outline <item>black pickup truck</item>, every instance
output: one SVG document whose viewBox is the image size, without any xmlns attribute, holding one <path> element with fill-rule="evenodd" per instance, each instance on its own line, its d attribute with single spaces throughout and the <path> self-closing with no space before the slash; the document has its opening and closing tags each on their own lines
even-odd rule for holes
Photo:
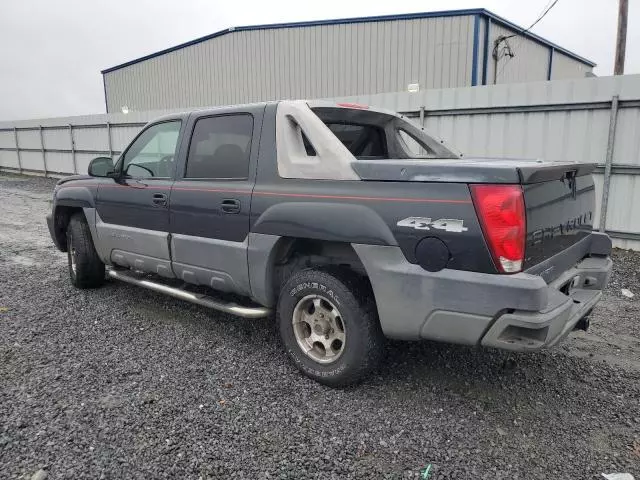
<svg viewBox="0 0 640 480">
<path fill-rule="evenodd" d="M 356 382 L 374 368 L 382 356 L 384 337 L 409 340 L 425 339 L 522 351 L 555 345 L 575 328 L 587 328 L 589 315 L 609 280 L 611 239 L 592 230 L 595 191 L 590 164 L 511 160 L 467 159 L 401 115 L 360 105 L 297 101 L 284 101 L 194 111 L 166 116 L 148 124 L 115 162 L 103 156 L 90 162 L 89 175 L 64 178 L 55 187 L 52 213 L 46 218 L 56 247 L 67 252 L 71 281 L 79 288 L 99 287 L 109 277 L 250 319 L 276 314 L 283 345 L 295 365 L 309 376 L 332 387 Z"/>
</svg>

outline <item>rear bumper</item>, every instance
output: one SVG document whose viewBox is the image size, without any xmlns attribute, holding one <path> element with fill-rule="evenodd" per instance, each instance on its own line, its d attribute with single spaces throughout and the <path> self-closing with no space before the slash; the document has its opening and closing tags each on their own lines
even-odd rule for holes
<svg viewBox="0 0 640 480">
<path fill-rule="evenodd" d="M 407 261 L 398 247 L 387 246 L 353 245 L 367 271 L 373 288 L 383 333 L 390 338 L 410 340 L 426 339 L 454 343 L 489 346 L 512 350 L 534 350 L 556 344 L 568 334 L 582 318 L 586 316 L 600 299 L 609 279 L 612 263 L 602 235 L 594 234 L 593 248 L 589 253 L 596 256 L 587 257 L 566 270 L 548 285 L 541 276 L 525 272 L 512 275 L 486 274 L 445 269 L 438 272 L 429 272 Z"/>
<path fill-rule="evenodd" d="M 613 261 L 607 257 L 595 257 L 585 259 L 548 286 L 548 302 L 542 310 L 533 312 L 520 310 L 505 313 L 497 317 L 480 341 L 481 345 L 519 351 L 534 350 L 555 345 L 567 336 L 581 319 L 588 315 L 600 299 L 609 279 Z"/>
</svg>

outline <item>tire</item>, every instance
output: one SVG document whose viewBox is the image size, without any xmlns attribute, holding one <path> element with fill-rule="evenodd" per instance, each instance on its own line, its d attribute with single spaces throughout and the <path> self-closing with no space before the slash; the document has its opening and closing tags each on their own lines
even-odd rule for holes
<svg viewBox="0 0 640 480">
<path fill-rule="evenodd" d="M 81 289 L 96 288 L 102 285 L 105 280 L 105 266 L 98 256 L 93 243 L 90 230 L 84 214 L 80 212 L 71 216 L 67 229 L 67 252 L 69 271 L 72 284 L 76 287 Z"/>
<path fill-rule="evenodd" d="M 298 271 L 282 285 L 277 308 L 279 332 L 286 351 L 293 364 L 307 376 L 325 385 L 336 387 L 348 386 L 360 382 L 377 367 L 383 355 L 384 339 L 380 326 L 370 286 L 351 272 L 337 269 L 312 269 Z"/>
</svg>

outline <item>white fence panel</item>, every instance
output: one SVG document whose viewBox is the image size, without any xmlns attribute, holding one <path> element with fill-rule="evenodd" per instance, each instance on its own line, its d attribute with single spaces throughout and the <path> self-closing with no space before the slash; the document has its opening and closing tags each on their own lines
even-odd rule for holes
<svg viewBox="0 0 640 480">
<path fill-rule="evenodd" d="M 139 132 L 142 128 L 142 126 L 115 126 L 115 125 L 111 127 L 112 143 L 112 147 L 114 151 L 122 152 L 131 141 Z"/>
<path fill-rule="evenodd" d="M 20 157 L 22 168 L 27 170 L 44 171 L 44 166 L 43 157 L 41 152 L 21 151 Z"/>
<path fill-rule="evenodd" d="M 92 153 L 76 153 L 76 157 L 77 173 L 82 174 L 87 174 L 89 164 L 91 160 L 100 155 Z"/>
<path fill-rule="evenodd" d="M 614 151 L 615 159 L 615 163 L 635 165 L 640 166 L 640 108 L 628 108 L 626 109 L 621 109 L 618 114 Z"/>
<path fill-rule="evenodd" d="M 46 149 L 55 150 L 71 150 L 71 144 L 69 132 L 69 127 L 64 127 L 59 129 L 43 129 L 43 138 Z"/>
<path fill-rule="evenodd" d="M 46 156 L 48 171 L 52 172 L 61 173 L 73 173 L 73 162 L 71 153 L 55 152 L 47 152 Z"/>
<path fill-rule="evenodd" d="M 40 134 L 39 130 L 18 130 L 18 140 L 20 148 L 39 149 L 41 148 Z"/>
<path fill-rule="evenodd" d="M 636 175 L 612 175 L 611 180 L 607 220 L 607 229 L 619 232 L 640 232 L 640 215 L 638 207 L 640 204 L 640 176 Z"/>
<path fill-rule="evenodd" d="M 14 148 L 15 146 L 15 139 L 14 132 L 12 131 L 0 131 L 0 148 Z"/>
<path fill-rule="evenodd" d="M 108 144 L 107 130 L 106 126 L 89 128 L 83 128 L 79 126 L 73 129 L 75 145 L 75 150 L 101 150 L 107 152 L 109 151 Z"/>
<path fill-rule="evenodd" d="M 608 132 L 609 110 L 584 111 L 561 112 L 490 114 L 427 116 L 425 124 L 427 130 L 444 139 L 464 153 L 468 157 L 503 157 L 542 158 L 553 161 L 579 161 L 600 164 L 605 162 Z"/>
<path fill-rule="evenodd" d="M 14 151 L 0 150 L 0 167 L 12 169 L 19 169 L 18 157 L 16 152 Z"/>
</svg>

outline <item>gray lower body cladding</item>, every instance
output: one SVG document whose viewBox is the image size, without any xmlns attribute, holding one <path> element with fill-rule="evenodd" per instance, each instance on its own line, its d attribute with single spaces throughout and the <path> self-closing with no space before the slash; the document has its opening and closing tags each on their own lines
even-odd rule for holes
<svg viewBox="0 0 640 480">
<path fill-rule="evenodd" d="M 608 257 L 587 257 L 549 284 L 540 277 L 526 273 L 511 275 L 497 275 L 444 269 L 438 272 L 429 272 L 407 261 L 398 247 L 362 245 L 353 245 L 367 271 L 374 291 L 382 329 L 387 337 L 405 340 L 426 339 L 445 342 L 488 346 L 513 350 L 532 350 L 556 344 L 572 330 L 581 318 L 588 314 L 600 298 L 609 278 L 612 264 Z"/>
<path fill-rule="evenodd" d="M 168 278 L 177 278 L 191 284 L 208 286 L 216 290 L 248 295 L 250 291 L 247 267 L 247 239 L 243 242 L 233 242 L 196 236 L 169 233 L 114 224 L 105 223 L 94 208 L 83 208 L 89 225 L 97 252 L 104 263 L 108 265 L 114 264 L 132 269 L 156 274 Z"/>
<path fill-rule="evenodd" d="M 390 338 L 409 340 L 427 339 L 445 342 L 489 346 L 514 350 L 531 350 L 554 345 L 568 334 L 599 300 L 608 281 L 611 269 L 610 242 L 597 241 L 608 238 L 594 234 L 587 255 L 548 284 L 541 276 L 528 273 L 501 275 L 446 269 L 436 272 L 429 272 L 407 260 L 399 246 L 352 244 L 369 276 L 373 289 L 383 332 Z M 252 291 L 252 297 L 262 304 L 270 306 L 272 252 L 280 236 L 250 234 L 248 241 L 226 249 L 224 257 L 203 269 L 189 266 L 199 258 L 203 258 L 212 246 L 219 247 L 221 242 L 204 241 L 199 237 L 176 236 L 169 250 L 167 234 L 130 228 L 117 228 L 103 223 L 93 208 L 85 208 L 84 212 L 100 255 L 107 264 L 114 263 L 171 277 L 177 266 L 184 281 L 245 293 Z M 567 249 L 560 258 L 551 257 L 554 265 L 559 266 L 573 254 Z M 171 250 L 186 264 L 174 263 L 174 270 L 170 266 Z M 151 257 L 139 255 L 142 245 L 147 252 L 151 246 L 155 255 Z M 212 271 L 214 279 L 223 278 L 225 285 L 212 284 Z M 229 280 L 219 272 L 236 271 Z M 55 226 L 49 217 L 47 221 L 52 234 Z M 166 263 L 166 268 L 160 269 L 158 263 Z M 188 276 L 192 270 L 194 278 Z"/>
</svg>

